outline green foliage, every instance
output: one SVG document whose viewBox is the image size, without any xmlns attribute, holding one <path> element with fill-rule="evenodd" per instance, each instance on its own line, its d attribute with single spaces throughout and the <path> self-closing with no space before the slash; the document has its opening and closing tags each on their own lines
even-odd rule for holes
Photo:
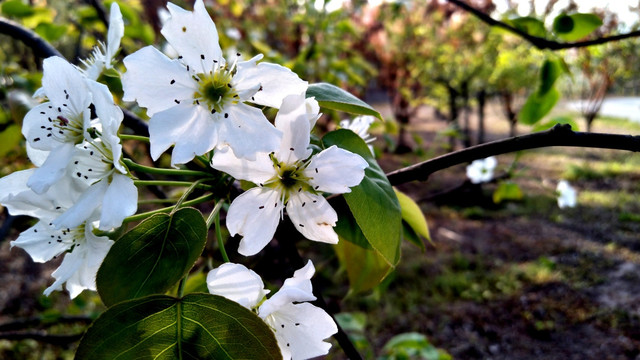
<svg viewBox="0 0 640 360">
<path fill-rule="evenodd" d="M 37 25 L 35 29 L 36 33 L 37 33 L 46 40 L 51 42 L 59 40 L 62 36 L 66 34 L 68 30 L 68 26 L 63 24 L 59 24 L 47 23 L 44 22 Z"/>
<path fill-rule="evenodd" d="M 358 115 L 372 115 L 382 120 L 383 119 L 379 112 L 378 112 L 369 105 L 343 89 L 327 83 L 310 84 L 305 95 L 308 97 L 315 97 L 321 107 L 334 110 L 347 112 Z"/>
<path fill-rule="evenodd" d="M 393 269 L 385 259 L 376 251 L 372 249 L 366 249 L 340 236 L 341 241 L 333 247 L 342 267 L 346 269 L 350 287 L 350 294 L 359 294 L 371 290 L 380 284 L 390 273 Z"/>
<path fill-rule="evenodd" d="M 436 360 L 451 360 L 453 357 L 443 350 L 437 348 L 431 344 L 426 336 L 422 334 L 414 332 L 397 335 L 390 339 L 384 346 L 385 356 L 378 358 L 381 360 L 396 360 L 413 359 Z"/>
<path fill-rule="evenodd" d="M 512 19 L 505 20 L 507 23 L 524 32 L 530 35 L 543 38 L 547 36 L 547 32 L 542 21 L 536 18 L 529 16 L 524 17 L 519 17 Z"/>
<path fill-rule="evenodd" d="M 523 197 L 523 193 L 518 184 L 511 182 L 507 181 L 505 182 L 501 182 L 498 187 L 493 194 L 493 199 L 494 203 L 499 203 L 506 200 L 521 200 Z"/>
<path fill-rule="evenodd" d="M 0 157 L 6 156 L 9 152 L 13 150 L 20 144 L 22 140 L 20 127 L 16 125 L 11 125 L 6 128 L 0 132 Z"/>
<path fill-rule="evenodd" d="M 560 97 L 559 91 L 554 88 L 542 95 L 537 92 L 532 93 L 519 113 L 518 118 L 521 123 L 528 125 L 533 125 L 539 121 L 553 109 Z"/>
<path fill-rule="evenodd" d="M 570 124 L 572 131 L 579 131 L 579 127 L 576 121 L 572 117 L 568 116 L 557 116 L 546 122 L 541 124 L 534 125 L 533 131 L 542 131 L 547 130 L 559 124 Z"/>
<path fill-rule="evenodd" d="M 403 228 L 405 236 L 408 240 L 418 247 L 424 252 L 425 250 L 425 245 L 421 238 L 424 238 L 431 243 L 431 239 L 426 218 L 418 205 L 409 196 L 394 188 L 397 197 L 400 204 L 403 223 Z"/>
<path fill-rule="evenodd" d="M 33 15 L 35 13 L 34 9 L 30 6 L 26 4 L 21 0 L 8 0 L 3 3 L 1 8 L 3 15 L 10 17 L 16 17 L 21 18 Z"/>
<path fill-rule="evenodd" d="M 113 306 L 100 316 L 88 330 L 82 339 L 76 354 L 76 360 L 92 360 L 126 358 L 181 359 L 185 358 L 200 359 L 277 359 L 281 357 L 274 334 L 262 319 L 240 305 L 223 297 L 206 294 L 190 294 L 180 299 L 162 295 L 155 295 L 129 301 Z"/>
<path fill-rule="evenodd" d="M 207 235 L 207 228 L 203 218 L 199 211 L 192 208 L 183 208 L 172 214 L 157 214 L 150 217 L 128 232 L 112 246 L 97 274 L 97 288 L 104 303 L 109 306 L 125 300 L 133 299 L 152 294 L 163 293 L 170 289 L 173 285 L 186 275 L 203 251 Z"/>
<path fill-rule="evenodd" d="M 557 37 L 566 41 L 575 41 L 584 38 L 598 28 L 603 24 L 602 20 L 597 15 L 589 13 L 576 13 L 571 15 L 561 14 L 556 17 L 553 22 L 553 30 Z"/>
<path fill-rule="evenodd" d="M 367 241 L 392 267 L 398 263 L 400 256 L 401 230 L 402 223 L 401 210 L 395 193 L 386 176 L 373 157 L 365 142 L 356 134 L 349 130 L 342 129 L 331 132 L 324 136 L 322 140 L 325 147 L 335 145 L 360 155 L 370 164 L 365 171 L 365 176 L 360 185 L 351 189 L 352 191 L 343 195 L 356 221 Z"/>
</svg>

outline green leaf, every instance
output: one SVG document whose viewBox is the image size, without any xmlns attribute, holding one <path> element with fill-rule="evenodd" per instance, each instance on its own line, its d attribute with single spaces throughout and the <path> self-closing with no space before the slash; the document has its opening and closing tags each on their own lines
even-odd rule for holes
<svg viewBox="0 0 640 360">
<path fill-rule="evenodd" d="M 534 92 L 530 95 L 525 104 L 520 111 L 518 115 L 518 119 L 522 124 L 531 125 L 535 124 L 551 111 L 561 96 L 558 90 L 553 87 L 548 92 L 541 96 L 536 92 Z"/>
<path fill-rule="evenodd" d="M 493 199 L 494 203 L 499 203 L 505 200 L 520 200 L 523 198 L 523 194 L 519 186 L 515 183 L 506 181 L 508 182 L 502 182 L 494 192 L 493 195 Z"/>
<path fill-rule="evenodd" d="M 21 131 L 20 127 L 16 125 L 10 125 L 1 132 L 0 133 L 0 157 L 3 157 L 18 146 L 22 140 Z"/>
<path fill-rule="evenodd" d="M 83 336 L 75 356 L 75 360 L 146 359 L 282 359 L 280 352 L 273 332 L 262 319 L 249 310 L 232 301 L 220 296 L 205 294 L 190 294 L 181 299 L 160 295 L 154 295 L 121 303 L 110 308 L 95 321 Z"/>
<path fill-rule="evenodd" d="M 369 243 L 393 267 L 399 262 L 402 225 L 401 209 L 395 193 L 386 176 L 373 157 L 365 142 L 356 134 L 350 130 L 340 129 L 327 134 L 322 138 L 323 144 L 326 148 L 334 145 L 350 151 L 361 156 L 368 162 L 369 166 L 365 171 L 365 176 L 361 183 L 350 192 L 343 195 L 359 227 Z"/>
<path fill-rule="evenodd" d="M 26 4 L 21 0 L 10 0 L 3 3 L 1 9 L 3 14 L 10 17 L 16 17 L 20 18 L 25 17 L 32 15 L 35 11 L 32 7 Z"/>
<path fill-rule="evenodd" d="M 564 72 L 562 62 L 560 59 L 552 59 L 546 58 L 540 70 L 540 83 L 538 89 L 538 95 L 540 96 L 545 94 L 551 90 L 559 76 Z"/>
<path fill-rule="evenodd" d="M 436 348 L 431 344 L 426 336 L 422 334 L 414 332 L 410 332 L 397 335 L 390 339 L 385 345 L 383 349 L 388 355 L 382 359 L 402 359 L 417 358 L 429 360 L 445 360 L 452 359 L 450 355 L 444 351 Z"/>
<path fill-rule="evenodd" d="M 371 115 L 383 120 L 383 119 L 379 112 L 374 109 L 369 105 L 346 91 L 338 87 L 328 83 L 319 83 L 309 85 L 306 93 L 306 97 L 315 97 L 321 107 L 350 113 L 360 115 Z"/>
<path fill-rule="evenodd" d="M 520 30 L 525 32 L 530 35 L 543 38 L 546 37 L 547 32 L 542 21 L 533 17 L 526 16 L 528 17 L 520 17 L 512 19 L 507 20 L 511 25 Z"/>
<path fill-rule="evenodd" d="M 340 241 L 333 247 L 341 264 L 346 270 L 351 292 L 357 294 L 369 291 L 379 285 L 390 273 L 393 268 L 378 252 L 372 249 L 366 249 L 340 237 Z"/>
<path fill-rule="evenodd" d="M 146 219 L 133 229 L 128 232 L 113 245 L 99 269 L 96 280 L 98 291 L 104 303 L 109 306 L 119 302 L 153 294 L 164 293 L 187 274 L 204 249 L 207 235 L 207 227 L 201 214 L 198 210 L 191 208 L 183 208 L 172 214 L 156 214 Z"/>
<path fill-rule="evenodd" d="M 601 26 L 603 23 L 600 17 L 594 14 L 588 13 L 576 13 L 571 15 L 561 14 L 554 19 L 553 26 L 553 30 L 560 39 L 567 41 L 576 41 L 585 37 Z"/>
<path fill-rule="evenodd" d="M 394 188 L 397 197 L 401 208 L 401 215 L 403 220 L 415 234 L 431 242 L 431 239 L 428 227 L 427 221 L 419 206 L 409 196 Z M 424 252 L 426 250 L 424 242 L 419 237 L 417 242 L 411 241 L 416 245 Z"/>
<path fill-rule="evenodd" d="M 36 26 L 35 31 L 37 33 L 41 36 L 46 40 L 50 42 L 55 41 L 59 39 L 66 34 L 67 30 L 68 29 L 66 25 L 60 25 L 49 23 L 41 23 Z"/>
<path fill-rule="evenodd" d="M 540 124 L 536 125 L 533 129 L 535 132 L 547 130 L 553 127 L 558 124 L 569 124 L 573 131 L 579 131 L 579 127 L 576 121 L 572 117 L 566 116 L 559 116 L 555 117 L 547 122 Z"/>
</svg>

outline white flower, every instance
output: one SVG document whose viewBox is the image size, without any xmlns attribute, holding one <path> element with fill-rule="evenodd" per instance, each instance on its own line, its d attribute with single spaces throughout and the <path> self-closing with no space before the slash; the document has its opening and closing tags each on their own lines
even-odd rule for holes
<svg viewBox="0 0 640 360">
<path fill-rule="evenodd" d="M 497 164 L 497 161 L 495 157 L 492 156 L 487 158 L 473 161 L 470 165 L 467 166 L 466 171 L 467 176 L 471 181 L 472 183 L 476 184 L 490 181 L 493 177 L 493 172 Z"/>
<path fill-rule="evenodd" d="M 218 34 L 215 26 L 201 0 L 196 0 L 193 12 L 185 10 L 171 3 L 167 5 L 171 16 L 160 31 L 180 56 L 173 61 L 153 47 L 146 47 L 123 59 L 127 70 L 123 77 L 124 100 L 131 101 L 136 100 L 140 106 L 147 108 L 150 119 L 151 156 L 156 159 L 173 144 L 172 165 L 184 163 L 217 147 L 229 145 L 237 157 L 252 158 L 257 151 L 267 152 L 277 148 L 280 133 L 269 122 L 260 109 L 246 104 L 248 102 L 277 108 L 287 94 L 306 92 L 307 84 L 287 68 L 274 64 L 257 62 L 262 56 L 257 56 L 247 61 L 239 61 L 240 55 L 231 61 L 225 60 L 218 42 Z"/>
<path fill-rule="evenodd" d="M 40 165 L 27 184 L 37 193 L 43 193 L 64 175 L 67 166 L 74 154 L 75 146 L 92 137 L 88 130 L 96 124 L 115 132 L 121 123 L 123 116 L 122 111 L 113 103 L 113 97 L 106 86 L 87 79 L 72 65 L 58 57 L 50 57 L 43 61 L 43 71 L 42 88 L 37 91 L 36 95 L 46 95 L 49 101 L 36 106 L 27 113 L 23 121 L 22 133 L 26 138 L 30 155 L 38 156 L 33 161 Z M 90 105 L 94 106 L 98 119 L 92 123 Z"/>
<path fill-rule="evenodd" d="M 577 203 L 577 193 L 575 189 L 570 185 L 568 181 L 564 180 L 559 180 L 556 191 L 557 193 L 557 201 L 559 208 L 571 207 L 575 207 Z"/>
<path fill-rule="evenodd" d="M 348 129 L 354 132 L 359 136 L 367 143 L 370 150 L 373 155 L 374 153 L 373 146 L 369 145 L 375 140 L 375 137 L 372 137 L 368 132 L 370 125 L 375 121 L 375 117 L 367 115 L 363 116 L 358 116 L 351 120 L 344 120 L 340 121 L 340 127 L 343 128 Z"/>
<path fill-rule="evenodd" d="M 88 79 L 97 80 L 103 70 L 112 68 L 112 62 L 115 55 L 119 48 L 121 39 L 124 34 L 124 24 L 122 15 L 117 2 L 113 2 L 110 9 L 110 13 L 109 26 L 107 34 L 107 40 L 106 45 L 100 41 L 98 46 L 94 47 L 93 51 L 89 59 L 81 60 L 84 66 L 81 70 Z"/>
<path fill-rule="evenodd" d="M 312 152 L 309 148 L 310 135 L 310 126 L 318 117 L 318 105 L 314 99 L 305 99 L 303 94 L 286 97 L 276 117 L 276 127 L 284 133 L 279 149 L 271 153 L 258 153 L 254 161 L 239 158 L 226 148 L 216 152 L 211 162 L 211 167 L 225 172 L 238 179 L 247 180 L 258 185 L 237 197 L 230 206 L 227 216 L 226 225 L 232 235 L 239 234 L 243 236 L 238 251 L 247 256 L 256 254 L 265 247 L 272 238 L 286 206 L 287 212 L 298 231 L 311 240 L 335 244 L 339 239 L 333 228 L 337 220 L 337 214 L 321 193 L 350 193 L 350 187 L 358 185 L 363 178 L 367 162 L 358 155 L 334 146 L 310 157 Z"/>
<path fill-rule="evenodd" d="M 84 190 L 82 184 L 76 184 L 68 178 L 64 178 L 50 187 L 48 191 L 42 194 L 37 194 L 26 186 L 27 179 L 33 175 L 36 169 L 22 170 L 0 179 L 0 202 L 9 209 L 10 213 L 14 215 L 26 215 L 38 218 L 39 222 L 30 228 L 22 232 L 16 240 L 11 242 L 11 246 L 17 246 L 22 248 L 37 262 L 45 262 L 64 253 L 65 257 L 61 265 L 53 274 L 57 281 L 45 290 L 45 295 L 49 295 L 53 290 L 61 290 L 64 282 L 72 298 L 76 297 L 83 289 L 96 290 L 95 280 L 96 272 L 114 241 L 106 237 L 93 235 L 94 226 L 90 220 L 83 222 L 77 226 L 57 229 L 51 221 L 72 206 Z M 95 218 L 95 214 L 89 214 L 89 218 Z"/>
<path fill-rule="evenodd" d="M 99 209 L 99 229 L 108 230 L 120 226 L 126 217 L 134 214 L 137 209 L 137 189 L 121 162 L 122 149 L 117 136 L 113 133 L 103 132 L 99 138 L 83 143 L 77 147 L 73 160 L 68 169 L 69 175 L 79 182 L 86 184 L 86 189 L 73 205 L 61 215 L 52 222 L 56 227 L 75 227 L 88 219 L 90 215 Z"/>
<path fill-rule="evenodd" d="M 227 263 L 211 271 L 207 277 L 207 283 L 210 293 L 226 297 L 257 313 L 273 330 L 284 359 L 306 359 L 328 354 L 331 345 L 323 340 L 331 336 L 337 332 L 337 326 L 331 317 L 322 309 L 307 302 L 317 299 L 312 292 L 312 285 L 310 280 L 316 270 L 310 260 L 305 267 L 295 271 L 293 278 L 286 279 L 281 289 L 268 299 L 262 301 L 268 292 L 264 287 L 261 278 L 253 271 L 240 264 Z"/>
</svg>

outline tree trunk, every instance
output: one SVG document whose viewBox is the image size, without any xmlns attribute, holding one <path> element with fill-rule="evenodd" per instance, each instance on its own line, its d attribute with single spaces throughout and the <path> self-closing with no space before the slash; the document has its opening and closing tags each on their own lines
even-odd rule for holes
<svg viewBox="0 0 640 360">
<path fill-rule="evenodd" d="M 398 142 L 394 153 L 401 154 L 409 153 L 414 150 L 411 137 L 407 130 L 410 120 L 410 105 L 408 101 L 401 96 L 400 92 L 396 92 L 393 102 L 394 117 L 399 122 L 399 131 Z"/>
<path fill-rule="evenodd" d="M 478 110 L 477 114 L 478 118 L 478 123 L 477 144 L 481 144 L 485 142 L 485 111 L 486 93 L 484 89 L 479 91 L 476 95 L 476 99 L 478 103 Z"/>
<path fill-rule="evenodd" d="M 458 132 L 460 128 L 458 121 L 458 109 L 457 102 L 458 92 L 454 88 L 447 84 L 447 88 L 449 93 L 449 116 L 448 120 L 449 126 L 453 126 Z M 449 138 L 450 149 L 452 152 L 455 148 L 456 137 L 451 135 Z"/>
</svg>

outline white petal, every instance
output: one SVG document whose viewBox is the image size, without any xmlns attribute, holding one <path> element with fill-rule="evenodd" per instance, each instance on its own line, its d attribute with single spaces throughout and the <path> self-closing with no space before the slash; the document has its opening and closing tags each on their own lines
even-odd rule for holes
<svg viewBox="0 0 640 360">
<path fill-rule="evenodd" d="M 259 310 L 259 315 L 264 318 L 280 309 L 287 304 L 297 302 L 312 301 L 317 299 L 312 292 L 312 284 L 310 280 L 315 272 L 315 269 L 311 261 L 308 261 L 307 265 L 295 272 L 293 277 L 286 279 L 280 290 L 262 304 Z"/>
<path fill-rule="evenodd" d="M 196 73 L 208 73 L 213 69 L 214 61 L 222 62 L 222 53 L 220 48 L 218 34 L 215 25 L 204 6 L 202 0 L 196 0 L 193 12 L 187 11 L 171 3 L 166 4 L 172 17 L 164 24 L 161 32 L 173 48 L 183 57 L 183 61 L 195 70 Z"/>
<path fill-rule="evenodd" d="M 137 205 L 138 195 L 137 188 L 134 184 L 132 179 L 127 176 L 116 173 L 104 194 L 104 198 L 102 202 L 102 207 L 100 221 L 100 230 L 108 230 L 121 226 L 123 219 L 134 214 L 137 209 Z"/>
<path fill-rule="evenodd" d="M 171 60 L 152 46 L 147 46 L 126 57 L 123 61 L 127 70 L 123 75 L 122 80 L 124 93 L 123 100 L 128 101 L 137 101 L 140 106 L 147 108 L 147 112 L 150 117 L 158 112 L 168 109 L 176 105 L 175 100 L 181 101 L 192 98 L 197 88 L 196 82 L 185 68 L 178 60 Z"/>
<path fill-rule="evenodd" d="M 271 326 L 274 331 L 284 359 L 307 359 L 325 355 L 329 352 L 332 344 L 322 341 L 338 332 L 337 326 L 331 317 L 324 310 L 309 303 L 293 304 L 289 303 L 281 308 L 278 312 L 272 314 L 264 319 L 267 324 Z"/>
<path fill-rule="evenodd" d="M 149 128 L 151 147 L 151 156 L 155 160 L 172 145 L 176 144 L 172 154 L 172 166 L 189 162 L 197 155 L 201 155 L 213 149 L 218 142 L 218 125 L 211 115 L 203 107 L 190 104 L 181 104 L 156 114 L 150 120 Z"/>
<path fill-rule="evenodd" d="M 304 191 L 292 194 L 287 204 L 287 212 L 292 222 L 300 233 L 310 240 L 334 244 L 338 243 L 338 237 L 333 228 L 338 220 L 337 214 L 325 198 L 319 195 L 314 195 Z"/>
<path fill-rule="evenodd" d="M 80 197 L 75 203 L 75 204 L 52 222 L 58 228 L 73 228 L 78 226 L 87 220 L 101 204 L 108 186 L 108 181 L 102 180 L 90 186 Z"/>
<path fill-rule="evenodd" d="M 96 114 L 100 120 L 103 134 L 105 133 L 109 133 L 115 136 L 120 125 L 123 119 L 123 112 L 114 102 L 112 94 L 105 85 L 94 81 L 88 80 L 87 85 L 92 93 L 92 102 L 95 108 Z"/>
<path fill-rule="evenodd" d="M 237 179 L 252 181 L 256 184 L 260 184 L 265 182 L 277 175 L 272 162 L 267 153 L 257 153 L 255 161 L 237 158 L 228 146 L 223 148 L 216 150 L 211 161 L 211 166 L 216 169 L 224 172 L 232 176 Z"/>
<path fill-rule="evenodd" d="M 49 187 L 58 181 L 64 176 L 66 168 L 72 158 L 75 151 L 75 146 L 71 143 L 64 143 L 51 151 L 47 159 L 42 166 L 36 169 L 34 173 L 27 182 L 27 185 L 36 193 L 41 194 L 47 191 Z"/>
<path fill-rule="evenodd" d="M 28 143 L 27 141 L 26 146 L 27 155 L 30 161 L 37 167 L 39 167 L 43 165 L 50 153 L 50 151 L 46 150 L 42 150 L 36 149 Z"/>
<path fill-rule="evenodd" d="M 70 243 L 72 240 L 62 238 L 65 234 L 49 225 L 48 219 L 45 221 L 40 221 L 32 227 L 22 232 L 15 241 L 11 241 L 11 247 L 17 246 L 25 250 L 35 262 L 45 262 L 50 260 L 55 256 L 59 255 L 70 248 Z M 59 240 L 58 236 L 62 237 Z"/>
<path fill-rule="evenodd" d="M 50 150 L 60 145 L 60 141 L 58 137 L 51 135 L 54 125 L 54 121 L 58 122 L 59 113 L 56 107 L 51 102 L 47 102 L 36 106 L 29 111 L 25 116 L 23 120 L 22 133 L 25 137 L 27 141 L 34 149 L 43 150 Z"/>
<path fill-rule="evenodd" d="M 239 234 L 243 236 L 239 246 L 238 252 L 243 255 L 248 256 L 255 255 L 265 247 L 272 239 L 280 219 L 280 215 L 283 208 L 279 193 L 272 189 L 257 187 L 249 190 L 237 197 L 231 204 L 227 215 L 226 224 L 231 235 Z"/>
<path fill-rule="evenodd" d="M 283 136 L 277 156 L 278 160 L 283 161 L 288 164 L 292 164 L 299 160 L 303 160 L 309 157 L 312 152 L 309 148 L 310 138 L 310 124 L 309 120 L 310 114 L 307 113 L 307 105 L 305 101 L 304 93 L 285 97 L 275 119 L 275 125 L 278 130 L 282 131 Z"/>
<path fill-rule="evenodd" d="M 109 27 L 107 37 L 106 60 L 105 68 L 111 68 L 111 62 L 119 48 L 121 39 L 124 35 L 124 24 L 122 15 L 119 7 L 117 2 L 113 2 L 110 8 L 110 12 Z"/>
<path fill-rule="evenodd" d="M 227 145 L 231 148 L 237 157 L 251 160 L 255 159 L 256 153 L 261 152 L 268 153 L 277 149 L 280 144 L 282 134 L 266 118 L 260 109 L 255 108 L 242 103 L 229 107 L 228 112 L 229 116 L 224 123 L 220 130 L 220 142 L 219 147 Z"/>
<path fill-rule="evenodd" d="M 211 294 L 223 296 L 238 303 L 248 309 L 252 309 L 258 305 L 270 291 L 264 289 L 264 285 L 260 276 L 253 271 L 240 264 L 230 263 L 225 263 L 220 266 L 210 271 L 207 276 L 207 286 Z"/>
<path fill-rule="evenodd" d="M 82 243 L 77 243 L 72 252 L 65 255 L 65 258 L 60 266 L 52 275 L 56 280 L 50 287 L 45 290 L 45 295 L 49 295 L 54 290 L 61 290 L 62 283 L 66 282 L 66 287 L 69 292 L 71 299 L 80 294 L 85 289 L 92 290 L 96 290 L 95 278 L 98 270 L 107 253 L 114 242 L 106 237 L 98 237 L 92 234 L 90 225 L 86 225 L 86 242 Z"/>
<path fill-rule="evenodd" d="M 43 73 L 42 84 L 46 95 L 56 107 L 66 107 L 74 114 L 82 114 L 84 110 L 88 108 L 91 102 L 90 94 L 85 84 L 85 79 L 79 70 L 62 58 L 53 56 L 48 58 L 43 61 Z"/>
<path fill-rule="evenodd" d="M 348 188 L 359 185 L 364 177 L 364 169 L 368 168 L 368 163 L 360 156 L 338 147 L 334 145 L 312 157 L 311 161 L 303 173 L 311 178 L 310 183 L 319 191 L 333 193 L 347 193 L 352 191 Z"/>
<path fill-rule="evenodd" d="M 289 95 L 306 93 L 308 83 L 300 79 L 297 74 L 285 67 L 275 64 L 262 62 L 256 65 L 254 60 L 238 63 L 238 70 L 232 81 L 233 87 L 239 90 L 258 87 L 262 86 L 262 90 L 253 95 L 255 103 L 275 108 L 279 108 L 284 98 Z"/>
</svg>

